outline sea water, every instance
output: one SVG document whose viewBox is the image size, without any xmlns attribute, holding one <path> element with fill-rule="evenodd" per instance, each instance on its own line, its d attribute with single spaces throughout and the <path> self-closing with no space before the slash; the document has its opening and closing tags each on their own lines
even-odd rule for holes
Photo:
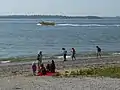
<svg viewBox="0 0 120 90">
<path fill-rule="evenodd" d="M 52 18 L 48 18 L 28 19 L 15 19 L 11 18 L 7 19 L 4 18 L 0 19 L 0 58 L 7 57 L 26 56 L 33 56 L 37 54 L 40 50 L 43 51 L 43 54 L 52 55 L 60 54 L 62 53 L 62 49 L 63 47 L 67 49 L 68 53 L 70 53 L 71 49 L 71 48 L 75 48 L 77 53 L 88 52 L 95 52 L 96 50 L 96 45 L 100 46 L 102 50 L 102 51 L 111 52 L 111 51 L 116 53 L 120 51 L 120 19 L 78 19 L 74 18 L 68 19 Z M 42 21 L 40 20 L 49 21 L 53 21 L 57 24 L 54 26 L 41 26 L 38 22 Z"/>
</svg>

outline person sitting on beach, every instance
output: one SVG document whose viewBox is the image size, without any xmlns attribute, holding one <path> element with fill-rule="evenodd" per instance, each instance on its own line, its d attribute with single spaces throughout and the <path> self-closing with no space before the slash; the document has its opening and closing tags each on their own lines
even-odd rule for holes
<svg viewBox="0 0 120 90">
<path fill-rule="evenodd" d="M 36 75 L 36 71 L 37 67 L 35 61 L 34 63 L 33 61 L 32 66 L 33 75 Z"/>
<path fill-rule="evenodd" d="M 50 72 L 50 66 L 49 62 L 46 66 L 46 71 L 49 72 Z"/>
<path fill-rule="evenodd" d="M 43 63 L 42 65 L 41 63 L 41 66 L 40 71 L 42 75 L 46 75 L 46 70 Z"/>
<path fill-rule="evenodd" d="M 42 51 L 39 52 L 39 54 L 37 55 L 37 60 L 38 60 L 38 69 L 39 69 L 42 62 Z M 39 71 L 39 70 L 38 70 Z"/>
<path fill-rule="evenodd" d="M 73 47 L 71 53 L 72 51 L 72 60 L 75 59 L 76 61 L 75 53 L 76 55 L 76 52 L 74 48 Z"/>
<path fill-rule="evenodd" d="M 53 73 L 55 73 L 55 67 L 56 69 L 54 60 L 52 60 L 52 62 L 50 66 L 52 74 Z"/>
<path fill-rule="evenodd" d="M 99 55 L 101 58 L 101 48 L 98 46 L 96 46 L 97 50 L 97 59 Z"/>
<path fill-rule="evenodd" d="M 64 47 L 63 49 L 62 47 L 63 53 L 64 61 L 66 61 L 67 52 Z"/>
</svg>

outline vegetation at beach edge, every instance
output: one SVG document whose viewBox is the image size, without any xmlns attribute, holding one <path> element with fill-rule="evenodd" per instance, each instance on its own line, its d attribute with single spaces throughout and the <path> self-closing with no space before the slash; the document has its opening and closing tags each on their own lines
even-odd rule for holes
<svg viewBox="0 0 120 90">
<path fill-rule="evenodd" d="M 105 77 L 116 78 L 120 78 L 120 67 L 116 66 L 105 66 L 101 67 L 96 67 L 82 68 L 75 69 L 65 70 L 63 72 L 57 73 L 56 72 L 55 76 L 60 77 L 76 77 L 80 76 L 93 77 Z"/>
</svg>

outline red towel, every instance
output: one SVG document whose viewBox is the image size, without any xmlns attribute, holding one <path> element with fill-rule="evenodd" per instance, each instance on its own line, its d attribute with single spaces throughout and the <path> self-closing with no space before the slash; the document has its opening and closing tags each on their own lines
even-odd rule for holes
<svg viewBox="0 0 120 90">
<path fill-rule="evenodd" d="M 52 76 L 56 73 L 47 72 L 46 75 L 41 74 L 43 73 L 38 73 L 38 76 Z"/>
</svg>

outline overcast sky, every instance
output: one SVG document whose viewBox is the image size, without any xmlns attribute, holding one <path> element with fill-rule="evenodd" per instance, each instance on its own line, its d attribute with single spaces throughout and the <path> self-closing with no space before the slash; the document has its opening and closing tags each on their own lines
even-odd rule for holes
<svg viewBox="0 0 120 90">
<path fill-rule="evenodd" d="M 107 16 L 120 16 L 120 0 L 0 0 L 0 15 L 18 14 L 34 14 L 47 15 L 45 14 L 50 15 L 78 15 L 76 16 L 80 15 L 81 16 L 86 15 L 90 15 Z"/>
</svg>

